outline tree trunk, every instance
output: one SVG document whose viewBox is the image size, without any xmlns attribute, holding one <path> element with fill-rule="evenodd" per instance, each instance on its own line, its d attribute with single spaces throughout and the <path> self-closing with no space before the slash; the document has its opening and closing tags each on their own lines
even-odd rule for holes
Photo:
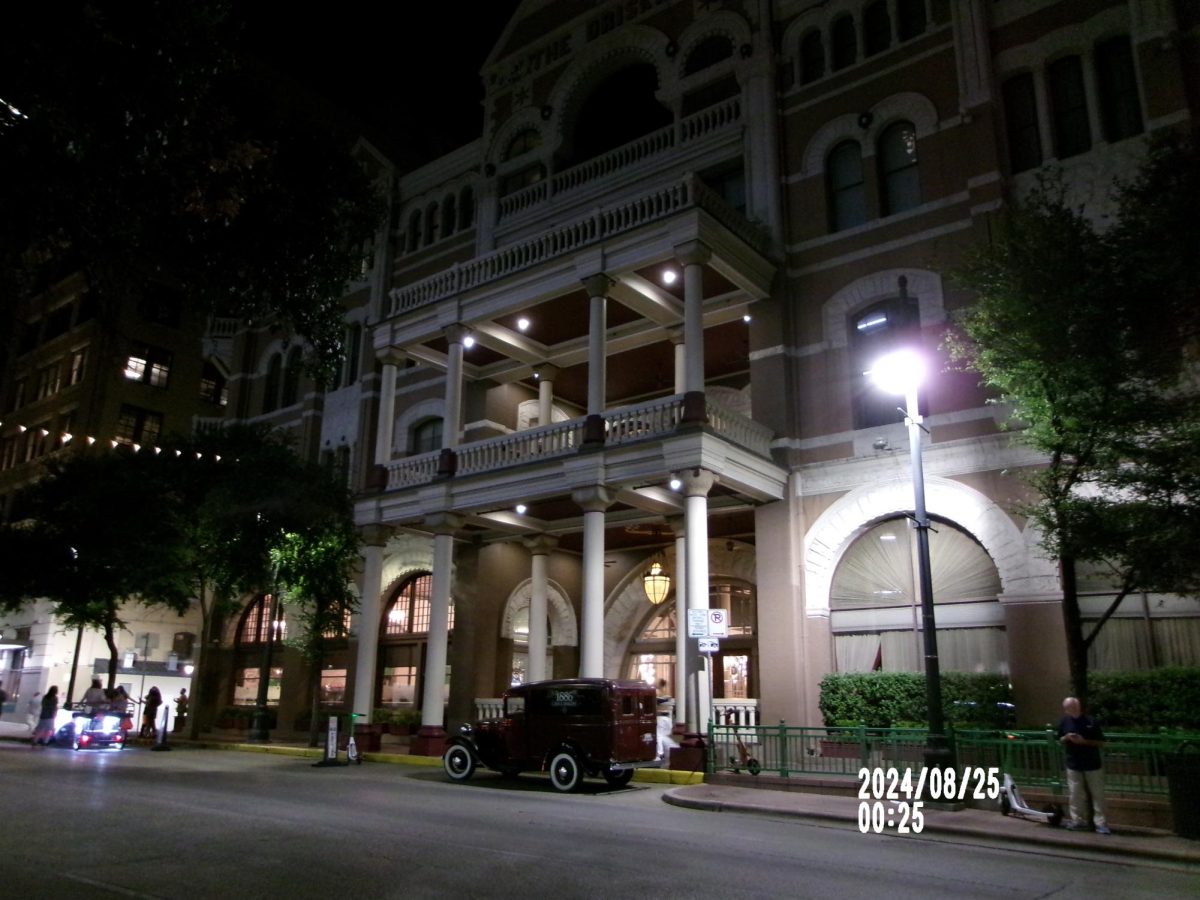
<svg viewBox="0 0 1200 900">
<path fill-rule="evenodd" d="M 1071 557 L 1061 557 L 1060 562 L 1060 573 L 1063 597 L 1062 602 L 1063 616 L 1072 688 L 1074 694 L 1086 708 L 1088 689 L 1088 669 L 1087 646 L 1083 634 L 1082 619 L 1078 596 L 1075 559 Z"/>
<path fill-rule="evenodd" d="M 108 689 L 112 690 L 116 684 L 117 673 L 119 658 L 119 652 L 115 640 L 115 635 L 112 621 L 110 620 L 104 623 L 103 631 L 106 644 L 109 648 L 110 654 L 108 672 Z"/>
<path fill-rule="evenodd" d="M 202 616 L 201 634 L 194 658 L 194 668 L 191 682 L 188 735 L 195 741 L 200 736 L 203 693 L 202 687 L 205 657 L 210 641 L 213 615 L 211 602 L 205 602 L 206 582 L 201 578 L 200 583 L 199 597 Z"/>
</svg>

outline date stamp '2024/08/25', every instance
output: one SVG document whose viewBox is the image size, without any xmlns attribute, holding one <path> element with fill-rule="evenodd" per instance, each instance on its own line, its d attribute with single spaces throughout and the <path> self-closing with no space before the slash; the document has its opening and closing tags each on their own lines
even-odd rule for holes
<svg viewBox="0 0 1200 900">
<path fill-rule="evenodd" d="M 924 828 L 924 805 L 926 801 L 943 802 L 965 802 L 969 800 L 994 800 L 1000 797 L 999 768 L 967 767 L 960 769 L 921 768 L 915 774 L 911 768 L 900 770 L 895 768 L 863 767 L 857 772 L 860 780 L 858 822 L 860 833 L 880 833 L 887 829 L 895 829 L 897 834 L 919 834 Z"/>
</svg>

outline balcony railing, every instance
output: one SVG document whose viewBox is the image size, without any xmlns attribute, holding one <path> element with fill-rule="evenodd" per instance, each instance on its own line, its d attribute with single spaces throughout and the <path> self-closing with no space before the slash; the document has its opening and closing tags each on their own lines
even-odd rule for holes
<svg viewBox="0 0 1200 900">
<path fill-rule="evenodd" d="M 455 447 L 457 474 L 463 475 L 494 471 L 519 464 L 542 461 L 576 452 L 583 446 L 585 419 L 579 418 Z M 608 411 L 604 416 L 606 446 L 615 446 L 673 435 L 683 421 L 684 395 L 678 394 Z M 715 401 L 706 400 L 707 427 L 715 434 L 764 458 L 770 458 L 770 429 L 722 406 Z M 440 453 L 436 451 L 387 462 L 387 490 L 396 490 L 430 483 L 437 477 Z"/>
<path fill-rule="evenodd" d="M 666 154 L 679 146 L 698 141 L 726 128 L 737 125 L 741 122 L 741 97 L 734 97 L 684 118 L 677 124 L 669 125 L 593 159 L 554 174 L 550 178 L 515 192 L 501 199 L 499 203 L 499 218 L 503 220 L 535 206 L 550 198 L 580 188 L 616 173 L 642 165 L 647 161 Z"/>
<path fill-rule="evenodd" d="M 456 264 L 430 277 L 390 291 L 389 317 L 399 316 L 583 248 L 692 208 L 701 208 L 752 247 L 765 253 L 767 248 L 764 234 L 694 175 L 689 176 L 631 200 L 594 210 L 584 216 L 462 264 Z"/>
</svg>

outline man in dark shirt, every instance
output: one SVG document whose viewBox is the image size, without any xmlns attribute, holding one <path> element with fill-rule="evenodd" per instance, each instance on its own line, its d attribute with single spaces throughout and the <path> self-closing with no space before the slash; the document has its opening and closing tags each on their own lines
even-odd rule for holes
<svg viewBox="0 0 1200 900">
<path fill-rule="evenodd" d="M 1074 697 L 1066 697 L 1063 702 L 1064 715 L 1058 726 L 1058 734 L 1065 751 L 1068 783 L 1070 820 L 1066 827 L 1070 830 L 1088 830 L 1089 810 L 1096 833 L 1110 834 L 1105 812 L 1103 772 L 1100 749 L 1104 742 L 1104 735 L 1098 724 L 1089 716 L 1083 715 L 1080 701 Z"/>
</svg>

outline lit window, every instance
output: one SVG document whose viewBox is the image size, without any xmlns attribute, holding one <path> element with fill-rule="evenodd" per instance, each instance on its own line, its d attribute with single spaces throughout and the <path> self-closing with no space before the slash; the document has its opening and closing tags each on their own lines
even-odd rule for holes
<svg viewBox="0 0 1200 900">
<path fill-rule="evenodd" d="M 384 614 L 385 625 L 383 634 L 392 636 L 428 633 L 430 624 L 432 576 L 427 573 L 410 579 L 402 586 Z M 448 627 L 451 631 L 454 626 L 454 608 L 452 599 L 448 615 Z"/>
<path fill-rule="evenodd" d="M 910 122 L 898 122 L 888 127 L 880 137 L 878 151 L 882 197 L 882 214 L 887 215 L 914 208 L 920 204 L 920 180 L 917 160 L 915 128 Z"/>
<path fill-rule="evenodd" d="M 140 382 L 156 387 L 165 388 L 168 383 L 172 358 L 167 351 L 147 346 L 142 346 L 135 349 L 126 360 L 124 375 L 126 379 Z"/>
<path fill-rule="evenodd" d="M 120 443 L 128 445 L 147 445 L 156 443 L 162 430 L 163 420 L 162 414 L 130 405 L 122 405 L 119 413 L 115 439 Z"/>
</svg>

